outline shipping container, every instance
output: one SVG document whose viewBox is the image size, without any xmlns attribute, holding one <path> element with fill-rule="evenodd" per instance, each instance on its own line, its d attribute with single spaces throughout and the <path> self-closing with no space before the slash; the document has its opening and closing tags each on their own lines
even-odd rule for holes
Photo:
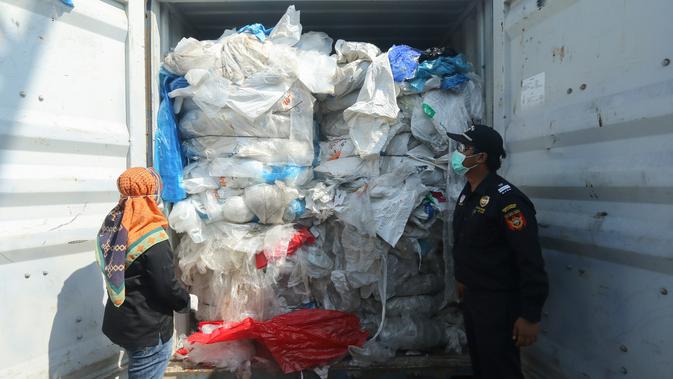
<svg viewBox="0 0 673 379">
<path fill-rule="evenodd" d="M 673 378 L 673 284 L 673 42 L 673 2 L 666 0 L 456 0 L 284 1 L 74 0 L 74 8 L 59 0 L 0 0 L 0 299 L 3 303 L 0 315 L 0 378 L 105 377 L 120 372 L 124 355 L 100 332 L 105 293 L 93 252 L 96 230 L 117 198 L 115 179 L 126 167 L 151 164 L 153 131 L 159 99 L 157 78 L 162 58 L 183 36 L 214 40 L 227 28 L 257 22 L 272 26 L 290 3 L 300 10 L 304 30 L 326 31 L 331 37 L 375 43 L 385 50 L 392 44 L 406 44 L 421 48 L 446 45 L 466 54 L 484 80 L 487 122 L 504 135 L 508 153 L 501 174 L 523 189 L 535 202 L 551 289 L 544 312 L 541 337 L 535 346 L 522 351 L 528 378 L 576 379 L 628 377 L 654 379 Z M 186 320 L 178 320 L 177 329 L 185 330 Z"/>
</svg>

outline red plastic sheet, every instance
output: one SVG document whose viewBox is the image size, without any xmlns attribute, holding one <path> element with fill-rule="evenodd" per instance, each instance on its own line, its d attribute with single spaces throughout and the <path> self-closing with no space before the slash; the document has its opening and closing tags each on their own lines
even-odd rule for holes
<svg viewBox="0 0 673 379">
<path fill-rule="evenodd" d="M 199 331 L 206 325 L 223 325 L 209 334 L 198 332 L 187 338 L 190 344 L 200 343 L 207 344 L 245 339 L 253 339 L 264 345 L 269 351 L 284 373 L 295 372 L 328 364 L 337 360 L 346 355 L 348 347 L 353 345 L 361 347 L 365 342 L 368 335 L 366 331 L 360 329 L 360 322 L 357 316 L 343 312 L 317 309 L 305 309 L 279 316 L 267 321 L 259 322 L 249 318 L 239 323 L 230 324 L 225 327 L 224 322 L 207 322 L 199 324 Z M 182 351 L 183 356 L 187 351 Z"/>
<path fill-rule="evenodd" d="M 301 247 L 306 244 L 311 244 L 315 243 L 316 239 L 309 230 L 302 228 L 303 229 L 298 229 L 289 242 L 287 248 L 287 254 L 288 256 L 292 255 Z M 283 257 L 285 249 L 280 247 L 278 247 L 271 251 L 263 251 L 256 254 L 255 259 L 256 269 L 264 269 L 268 264 L 268 262 L 277 260 Z"/>
</svg>

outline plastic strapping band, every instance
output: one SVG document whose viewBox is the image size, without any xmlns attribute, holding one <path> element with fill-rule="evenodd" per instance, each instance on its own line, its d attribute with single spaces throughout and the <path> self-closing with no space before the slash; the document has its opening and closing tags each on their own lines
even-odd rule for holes
<svg viewBox="0 0 673 379">
<path fill-rule="evenodd" d="M 379 292 L 381 297 L 382 305 L 381 321 L 378 329 L 376 333 L 370 340 L 375 340 L 379 335 L 382 331 L 384 326 L 386 314 L 387 294 L 387 253 L 382 255 L 383 271 L 383 276 L 382 285 L 383 286 L 379 285 Z"/>
</svg>

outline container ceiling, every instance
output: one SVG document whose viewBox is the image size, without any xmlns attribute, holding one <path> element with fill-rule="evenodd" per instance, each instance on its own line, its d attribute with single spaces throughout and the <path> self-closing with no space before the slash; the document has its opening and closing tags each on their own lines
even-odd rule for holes
<svg viewBox="0 0 673 379">
<path fill-rule="evenodd" d="M 193 1 L 163 0 L 171 4 L 197 32 L 200 39 L 217 39 L 224 30 L 258 22 L 268 27 L 273 27 L 289 5 L 294 4 L 301 13 L 303 31 L 324 31 L 334 39 L 356 40 L 374 43 L 385 50 L 392 44 L 406 44 L 419 48 L 424 48 L 441 45 L 463 18 L 478 1 L 472 0 L 362 1 L 280 1 Z"/>
</svg>

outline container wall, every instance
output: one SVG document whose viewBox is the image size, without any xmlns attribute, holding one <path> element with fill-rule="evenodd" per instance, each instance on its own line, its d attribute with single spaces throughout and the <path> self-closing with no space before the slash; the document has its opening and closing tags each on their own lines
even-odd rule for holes
<svg viewBox="0 0 673 379">
<path fill-rule="evenodd" d="M 98 377 L 120 361 L 120 351 L 101 332 L 105 296 L 102 276 L 95 262 L 94 247 L 96 233 L 105 215 L 112 207 L 117 197 L 115 180 L 130 162 L 144 164 L 144 140 L 140 140 L 139 150 L 132 153 L 130 139 L 139 133 L 131 132 L 131 102 L 138 93 L 130 94 L 127 81 L 137 82 L 133 75 L 129 65 L 133 63 L 129 53 L 138 50 L 130 47 L 129 23 L 125 4 L 103 0 L 76 1 L 73 9 L 57 1 L 17 0 L 0 0 L 0 158 L 0 298 L 3 304 L 0 316 L 0 377 L 15 378 L 65 377 L 71 374 L 76 377 Z M 139 138 L 144 139 L 143 122 Z"/>
<path fill-rule="evenodd" d="M 670 324 L 673 319 L 673 232 L 673 73 L 671 44 L 673 3 L 667 0 L 628 1 L 590 0 L 524 1 L 494 2 L 496 39 L 495 56 L 500 58 L 495 68 L 495 126 L 504 134 L 509 155 L 503 174 L 531 197 L 537 208 L 542 243 L 552 290 L 544 312 L 542 337 L 537 347 L 525 350 L 529 370 L 536 378 L 669 378 L 673 369 L 673 329 Z"/>
</svg>

